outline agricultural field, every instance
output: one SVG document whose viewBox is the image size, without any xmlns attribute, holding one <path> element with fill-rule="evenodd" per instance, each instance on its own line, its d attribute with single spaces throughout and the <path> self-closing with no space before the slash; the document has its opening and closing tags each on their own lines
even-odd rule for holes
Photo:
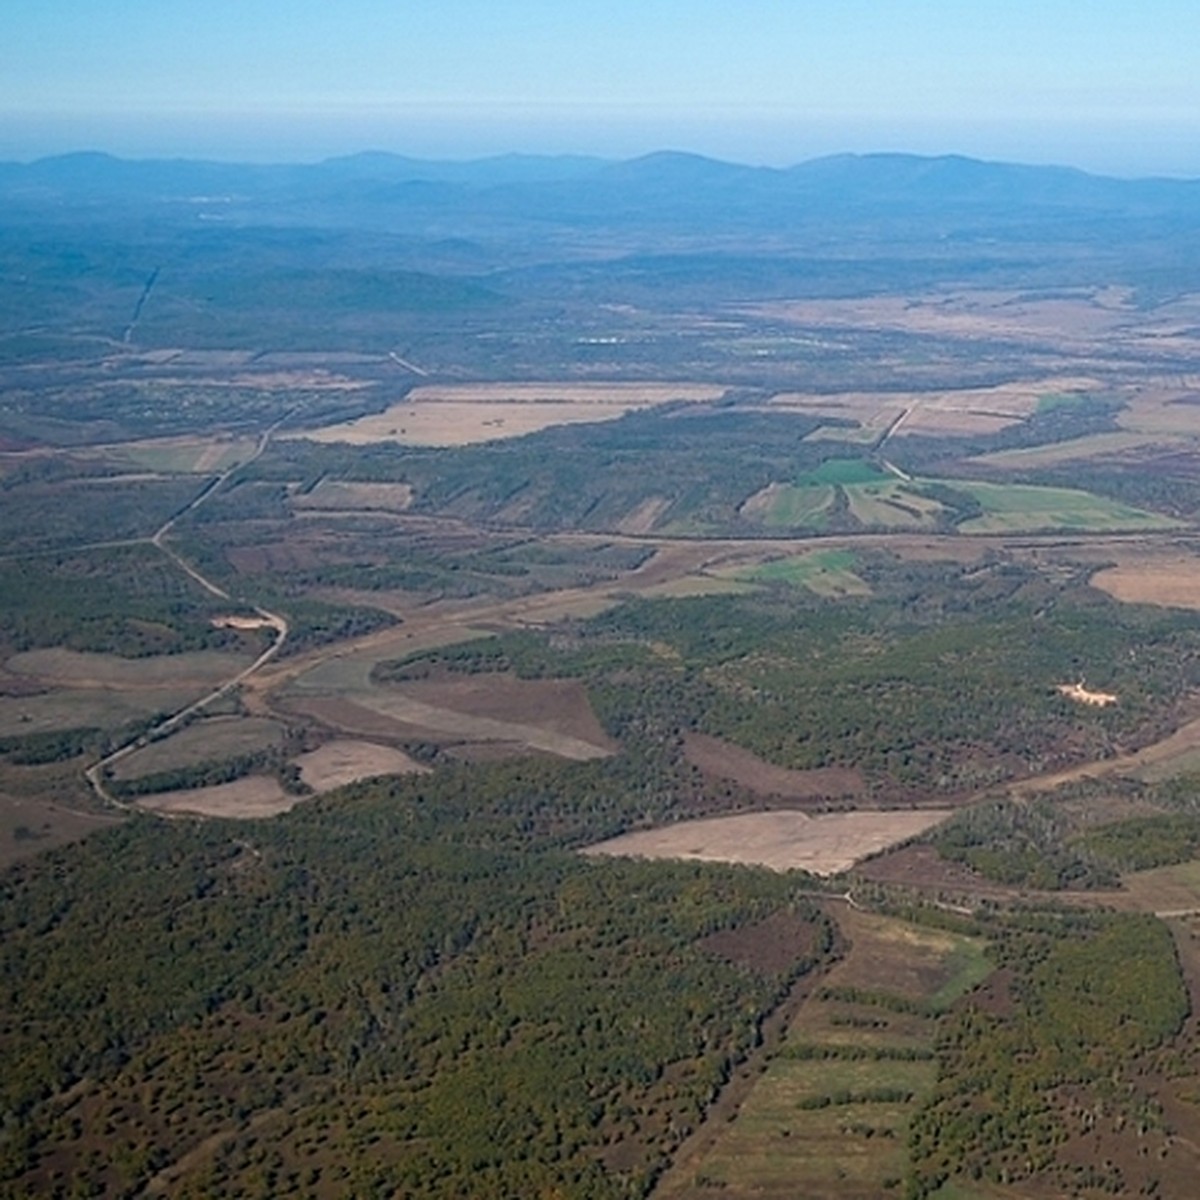
<svg viewBox="0 0 1200 1200">
<path fill-rule="evenodd" d="M 717 400 L 725 390 L 719 386 L 696 383 L 638 385 L 622 383 L 593 384 L 564 381 L 560 383 L 421 386 L 413 389 L 404 399 L 381 412 L 342 424 L 303 431 L 298 435 L 320 443 L 346 443 L 357 446 L 389 441 L 411 446 L 458 446 L 524 436 L 554 426 L 611 421 L 633 411 L 681 401 L 697 402 Z"/>
<path fill-rule="evenodd" d="M 768 219 L 674 182 L 625 198 L 617 171 L 547 221 L 487 206 L 525 186 L 396 185 L 384 156 L 322 165 L 323 193 L 290 176 L 266 199 L 241 175 L 218 222 L 162 209 L 151 186 L 73 226 L 66 192 L 51 225 L 0 177 L 12 224 L 0 253 L 21 294 L 0 305 L 0 896 L 0 1023 L 4 1030 L 0 1195 L 317 1196 L 791 1197 L 1016 1200 L 1139 1194 L 1191 1200 L 1200 1166 L 1200 783 L 1200 569 L 1192 540 L 1200 526 L 1200 275 L 1173 239 L 1195 204 L 1165 219 L 1062 218 L 972 203 L 929 225 L 878 206 L 783 204 Z M 695 212 L 647 222 L 685 193 Z"/>
<path fill-rule="evenodd" d="M 1132 532 L 1170 529 L 1174 525 L 1169 519 L 1080 491 L 1066 489 L 972 482 L 963 482 L 955 485 L 977 500 L 983 510 L 983 515 L 963 522 L 960 528 L 963 533 L 985 534 L 1054 531 Z"/>
<path fill-rule="evenodd" d="M 931 1095 L 936 1075 L 937 1016 L 992 972 L 981 940 L 912 926 L 905 922 L 839 909 L 837 921 L 850 943 L 849 953 L 824 977 L 793 1018 L 733 1121 L 714 1130 L 702 1130 L 655 1192 L 666 1200 L 702 1197 L 717 1191 L 736 1200 L 742 1197 L 790 1198 L 800 1195 L 818 1200 L 903 1195 L 908 1176 L 908 1129 L 918 1107 Z"/>
<path fill-rule="evenodd" d="M 657 829 L 634 832 L 587 847 L 586 853 L 593 855 L 615 855 L 651 859 L 736 863 L 763 866 L 782 871 L 801 870 L 820 876 L 843 874 L 863 859 L 930 830 L 950 815 L 947 810 L 925 809 L 914 811 L 868 811 L 816 814 L 780 810 L 680 822 Z"/>
</svg>

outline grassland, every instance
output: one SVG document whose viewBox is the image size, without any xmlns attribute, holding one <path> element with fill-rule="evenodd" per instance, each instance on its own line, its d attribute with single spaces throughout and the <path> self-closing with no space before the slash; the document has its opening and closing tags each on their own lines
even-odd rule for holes
<svg viewBox="0 0 1200 1200">
<path fill-rule="evenodd" d="M 963 522 L 961 532 L 987 534 L 1043 531 L 1132 532 L 1170 529 L 1174 523 L 1164 517 L 1073 489 L 1039 487 L 973 482 L 963 482 L 954 484 L 975 498 L 984 510 L 983 516 Z"/>
<path fill-rule="evenodd" d="M 744 501 L 739 513 L 769 529 L 796 528 L 912 532 L 953 530 L 970 535 L 1076 532 L 1104 533 L 1165 531 L 1179 526 L 1169 518 L 1078 489 L 964 480 L 924 480 L 886 475 L 856 461 L 845 468 L 812 472 L 792 483 L 773 483 Z M 844 474 L 844 480 L 829 479 Z"/>
</svg>

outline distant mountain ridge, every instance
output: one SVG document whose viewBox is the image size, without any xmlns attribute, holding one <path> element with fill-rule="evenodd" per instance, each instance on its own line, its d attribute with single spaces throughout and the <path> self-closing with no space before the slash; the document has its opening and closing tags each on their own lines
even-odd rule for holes
<svg viewBox="0 0 1200 1200">
<path fill-rule="evenodd" d="M 769 234 L 773 228 L 816 222 L 947 220 L 955 230 L 1009 229 L 1017 220 L 1058 221 L 1070 217 L 1168 222 L 1174 227 L 1200 225 L 1200 180 L 1110 178 L 1071 168 L 990 162 L 957 155 L 931 157 L 898 153 L 831 155 L 784 168 L 748 166 L 676 151 L 661 151 L 620 162 L 583 156 L 505 155 L 468 161 L 433 161 L 380 152 L 364 152 L 308 164 L 244 164 L 191 160 L 127 160 L 87 151 L 24 163 L 0 163 L 0 199 L 11 214 L 68 213 L 93 205 L 140 211 L 155 209 L 239 224 L 293 222 L 394 228 L 397 222 L 441 236 L 477 235 L 495 222 L 617 229 L 633 227 L 696 236 L 717 232 Z"/>
</svg>

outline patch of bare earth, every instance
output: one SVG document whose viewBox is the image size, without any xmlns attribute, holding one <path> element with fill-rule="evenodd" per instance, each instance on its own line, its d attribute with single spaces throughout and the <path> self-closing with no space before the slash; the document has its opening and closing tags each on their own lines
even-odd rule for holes
<svg viewBox="0 0 1200 1200">
<path fill-rule="evenodd" d="M 206 787 L 153 794 L 139 798 L 138 807 L 167 816 L 194 815 L 217 818 L 240 819 L 253 819 L 271 817 L 287 811 L 303 800 L 303 796 L 286 793 L 274 777 L 250 776 L 232 782 Z"/>
<path fill-rule="evenodd" d="M 613 420 L 631 411 L 682 400 L 700 402 L 718 399 L 725 391 L 718 385 L 692 383 L 656 384 L 560 382 L 556 383 L 433 385 L 414 389 L 403 401 L 381 412 L 337 425 L 292 435 L 323 442 L 341 442 L 360 445 L 389 440 L 411 445 L 452 446 L 516 437 L 557 425 Z"/>
<path fill-rule="evenodd" d="M 632 832 L 588 847 L 583 853 L 661 859 L 730 862 L 765 866 L 777 870 L 804 870 L 816 875 L 833 875 L 846 871 L 858 861 L 934 827 L 950 815 L 950 810 L 904 810 L 887 812 L 865 811 L 813 815 L 794 811 L 775 811 L 687 821 L 656 829 Z"/>
<path fill-rule="evenodd" d="M 358 740 L 340 739 L 325 744 L 315 750 L 299 756 L 295 761 L 300 770 L 302 780 L 318 793 L 331 790 L 362 779 L 386 775 L 426 773 L 429 769 L 396 748 Z"/>
<path fill-rule="evenodd" d="M 1200 557 L 1174 554 L 1139 556 L 1098 572 L 1090 579 L 1091 585 L 1106 592 L 1119 601 L 1200 610 Z"/>
<path fill-rule="evenodd" d="M 736 783 L 760 795 L 781 797 L 787 799 L 825 799 L 861 796 L 865 790 L 865 782 L 860 771 L 854 768 L 823 768 L 808 770 L 796 770 L 779 767 L 766 762 L 749 751 L 723 740 L 703 734 L 690 733 L 685 737 L 684 752 L 687 760 L 707 774 Z"/>
</svg>

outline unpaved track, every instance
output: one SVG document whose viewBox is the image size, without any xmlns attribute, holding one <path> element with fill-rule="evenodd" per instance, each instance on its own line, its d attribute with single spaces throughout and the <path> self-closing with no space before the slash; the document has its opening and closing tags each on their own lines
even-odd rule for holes
<svg viewBox="0 0 1200 1200">
<path fill-rule="evenodd" d="M 134 808 L 120 800 L 105 786 L 105 775 L 109 768 L 149 742 L 169 735 L 209 705 L 253 677 L 280 652 L 290 631 L 286 617 L 252 605 L 263 622 L 276 632 L 275 639 L 251 664 L 195 701 L 160 722 L 150 730 L 126 742 L 88 768 L 84 774 L 97 796 L 104 802 L 130 812 Z M 150 543 L 162 552 L 186 574 L 212 595 L 233 602 L 228 592 L 209 579 L 166 543 L 166 537 L 180 519 L 198 508 L 222 487 L 234 473 L 253 462 L 266 451 L 274 432 L 294 414 L 290 411 L 263 432 L 251 457 L 244 463 L 235 464 L 202 488 L 189 504 L 171 517 L 149 538 Z"/>
</svg>

